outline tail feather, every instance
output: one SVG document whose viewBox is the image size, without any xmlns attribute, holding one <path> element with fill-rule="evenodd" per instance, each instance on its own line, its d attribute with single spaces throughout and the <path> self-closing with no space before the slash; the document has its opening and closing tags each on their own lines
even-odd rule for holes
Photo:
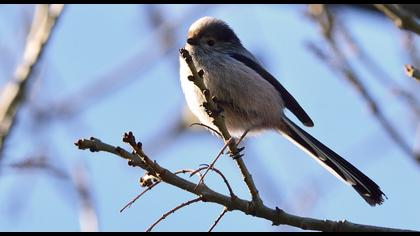
<svg viewBox="0 0 420 236">
<path fill-rule="evenodd" d="M 281 133 L 302 148 L 333 174 L 340 179 L 351 185 L 363 198 L 366 202 L 372 206 L 380 204 L 385 200 L 382 198 L 386 195 L 381 191 L 379 186 L 350 163 L 309 134 L 299 127 L 286 117 L 283 117 L 284 123 L 287 127 L 281 129 Z"/>
</svg>

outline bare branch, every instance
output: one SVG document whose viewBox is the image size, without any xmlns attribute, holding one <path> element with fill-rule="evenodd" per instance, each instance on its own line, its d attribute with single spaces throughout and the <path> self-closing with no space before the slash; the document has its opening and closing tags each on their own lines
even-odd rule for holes
<svg viewBox="0 0 420 236">
<path fill-rule="evenodd" d="M 229 143 L 229 140 L 223 147 L 215 158 L 210 165 L 208 165 L 207 169 L 201 178 L 198 184 L 200 184 L 203 180 L 206 175 L 210 169 L 214 169 L 214 166 L 219 157 L 223 154 L 225 149 L 228 147 Z M 248 131 L 249 130 L 245 131 L 236 144 L 238 146 L 244 138 L 248 132 Z M 232 140 L 233 142 L 233 139 Z"/>
<path fill-rule="evenodd" d="M 153 188 L 160 183 L 161 183 L 161 181 L 157 181 L 150 185 L 143 191 L 128 203 L 120 210 L 120 213 L 130 206 L 136 201 L 144 194 Z M 214 167 L 210 169 L 215 172 L 221 176 L 229 191 L 231 198 L 236 198 L 236 195 L 234 194 L 232 189 L 227 179 L 220 170 L 216 169 Z M 187 173 L 191 173 L 190 176 L 197 174 L 199 174 L 200 180 L 202 179 L 202 174 L 201 176 L 200 171 L 205 169 L 209 170 L 209 167 L 203 167 L 196 170 L 189 170 L 185 169 L 178 171 L 174 172 L 174 174 Z"/>
<path fill-rule="evenodd" d="M 225 213 L 229 210 L 225 207 L 221 213 L 215 221 L 208 231 L 209 232 L 211 232 L 214 228 L 219 222 L 221 219 L 225 214 Z"/>
<path fill-rule="evenodd" d="M 157 181 L 159 182 L 156 182 L 149 186 L 133 199 L 124 206 L 120 211 L 120 213 L 124 211 L 126 208 L 131 207 L 132 204 L 136 201 L 144 194 L 160 183 L 161 183 L 161 181 Z"/>
<path fill-rule="evenodd" d="M 207 167 L 202 167 L 204 168 L 196 169 L 185 169 L 174 172 L 176 174 L 182 173 L 183 174 L 189 173 L 190 174 L 189 177 L 191 177 L 195 175 L 197 175 L 201 178 L 202 175 L 201 175 L 200 171 L 206 168 Z"/>
<path fill-rule="evenodd" d="M 130 130 L 128 133 L 124 133 L 123 137 L 123 141 L 129 144 L 133 149 L 135 154 L 137 154 L 140 158 L 143 163 L 147 166 L 147 170 L 151 173 L 148 174 L 158 177 L 156 174 L 156 170 L 153 168 L 154 164 L 143 151 L 142 148 L 142 143 L 140 142 L 136 142 L 135 138 L 132 132 Z"/>
<path fill-rule="evenodd" d="M 153 188 L 160 183 L 162 182 L 158 180 L 158 181 L 155 182 L 147 186 L 148 187 L 144 190 L 133 199 L 124 206 L 120 211 L 120 213 L 124 211 L 126 208 L 131 207 L 133 203 L 139 199 L 140 197 Z M 191 171 L 194 175 L 194 172 L 199 173 L 197 170 L 182 170 L 174 172 L 174 174 L 187 173 L 191 173 Z M 227 183 L 229 190 L 231 190 L 230 185 Z M 223 179 L 224 178 L 225 180 L 225 177 L 220 173 Z M 201 175 L 200 176 L 201 178 Z"/>
<path fill-rule="evenodd" d="M 419 35 L 420 35 L 420 25 L 412 15 L 403 9 L 401 8 L 396 4 L 373 4 L 376 8 L 384 13 L 387 17 L 391 19 L 398 28 L 405 30 L 411 31 Z"/>
<path fill-rule="evenodd" d="M 16 68 L 13 79 L 8 83 L 1 94 L 0 103 L 0 160 L 4 148 L 4 144 L 15 122 L 16 114 L 24 101 L 28 82 L 33 76 L 34 69 L 39 62 L 43 54 L 45 47 L 50 39 L 60 15 L 64 7 L 64 4 L 54 4 L 50 6 L 46 5 L 37 5 L 30 32 L 27 39 L 21 64 Z"/>
<path fill-rule="evenodd" d="M 221 133 L 211 127 L 201 123 L 193 123 L 188 126 L 191 127 L 195 125 L 202 126 L 217 134 L 220 138 L 222 138 L 224 137 L 220 134 Z"/>
<path fill-rule="evenodd" d="M 201 197 L 199 197 L 192 200 L 185 202 L 181 204 L 169 211 L 164 214 L 155 222 L 146 230 L 146 232 L 150 232 L 154 227 L 168 216 L 178 210 L 193 203 L 198 202 L 202 200 Z"/>
<path fill-rule="evenodd" d="M 213 168 L 215 164 L 218 159 L 224 152 L 227 147 L 228 147 L 229 143 L 228 141 L 219 152 L 211 163 L 208 167 L 204 167 L 206 168 L 206 170 L 199 180 L 198 184 L 197 185 L 197 186 L 201 184 L 203 182 L 204 178 L 207 174 L 209 170 Z"/>
<path fill-rule="evenodd" d="M 201 185 L 196 189 L 196 184 L 180 177 L 156 163 L 152 161 L 153 165 L 152 167 L 156 172 L 157 176 L 163 181 L 169 184 L 199 196 L 203 201 L 215 203 L 226 207 L 231 210 L 238 210 L 246 214 L 269 220 L 275 225 L 279 225 L 283 224 L 292 226 L 307 230 L 328 231 L 346 231 L 371 232 L 410 231 L 408 230 L 373 226 L 357 224 L 346 221 L 340 221 L 322 220 L 311 218 L 302 217 L 286 213 L 278 208 L 272 209 L 264 205 L 257 205 L 251 210 L 249 206 L 253 204 L 251 201 L 244 200 L 238 197 L 233 199 L 229 196 L 224 195 L 214 191 L 205 185 Z M 114 154 L 130 161 L 129 163 L 133 166 L 141 167 L 143 169 L 147 170 L 149 167 L 135 154 L 128 152 L 122 148 L 113 146 L 102 142 L 98 139 L 94 138 L 88 139 L 80 139 L 75 144 L 79 149 L 88 150 L 95 152 L 104 151 Z"/>
<path fill-rule="evenodd" d="M 91 190 L 91 186 L 90 186 L 87 178 L 87 174 L 84 166 L 81 164 L 74 168 L 71 177 L 76 191 L 79 197 L 80 203 L 79 221 L 80 227 L 81 232 L 98 232 L 98 218 L 97 213 L 94 206 L 94 202 L 92 198 Z"/>
<path fill-rule="evenodd" d="M 224 182 L 227 187 L 231 197 L 233 200 L 237 197 L 236 196 L 233 191 L 227 179 L 222 172 L 214 167 L 211 167 L 208 166 L 197 169 L 190 174 L 193 175 L 200 172 L 202 170 L 206 169 L 206 171 L 207 173 L 207 170 L 211 170 L 215 172 L 220 175 Z M 204 175 L 200 176 L 200 181 L 204 181 L 203 176 Z M 196 187 L 197 188 L 200 183 L 200 182 L 199 183 Z"/>
</svg>

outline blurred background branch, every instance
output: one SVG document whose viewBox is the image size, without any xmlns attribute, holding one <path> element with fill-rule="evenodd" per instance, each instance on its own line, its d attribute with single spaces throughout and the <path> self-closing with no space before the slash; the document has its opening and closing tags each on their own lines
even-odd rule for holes
<svg viewBox="0 0 420 236">
<path fill-rule="evenodd" d="M 351 39 L 350 35 L 343 26 L 334 14 L 329 10 L 327 6 L 320 4 L 311 4 L 308 8 L 308 14 L 315 22 L 319 24 L 322 34 L 329 47 L 329 52 L 332 52 L 333 57 L 329 56 L 330 54 L 324 52 L 313 43 L 308 44 L 308 48 L 320 59 L 326 63 L 332 71 L 339 72 L 352 86 L 361 96 L 372 113 L 392 140 L 409 156 L 420 160 L 420 153 L 415 153 L 410 145 L 404 139 L 395 125 L 390 122 L 383 112 L 381 107 L 371 93 L 361 78 L 353 68 L 337 42 L 338 33 L 340 29 L 345 32 L 347 40 Z M 409 92 L 400 89 L 395 84 L 392 86 L 397 87 L 401 94 L 406 95 L 402 98 L 406 98 L 410 101 L 414 111 L 418 112 L 420 108 L 413 95 L 409 94 Z M 373 62 L 367 58 L 363 61 L 367 67 L 374 66 L 373 68 L 377 68 Z M 383 80 L 387 78 L 382 76 L 381 73 L 377 76 Z M 380 69 L 374 69 L 374 72 L 381 71 Z M 388 78 L 387 83 L 389 84 L 391 80 Z M 354 47 L 354 43 L 350 44 Z"/>
<path fill-rule="evenodd" d="M 37 5 L 30 30 L 27 39 L 21 63 L 16 69 L 14 76 L 2 91 L 0 98 L 0 159 L 1 161 L 6 140 L 15 123 L 17 113 L 25 98 L 28 81 L 30 80 L 34 73 L 35 68 L 42 56 L 45 47 L 49 40 L 58 19 L 64 7 L 64 4 L 54 4 L 52 5 Z"/>
<path fill-rule="evenodd" d="M 416 19 L 403 9 L 398 6 L 398 4 L 374 4 L 375 7 L 381 11 L 388 17 L 393 21 L 396 26 L 402 29 L 411 31 L 419 35 L 420 35 L 420 25 L 416 20 Z"/>
<path fill-rule="evenodd" d="M 85 232 L 94 232 L 98 231 L 98 219 L 97 212 L 92 195 L 92 190 L 93 188 L 88 179 L 88 175 L 87 175 L 85 167 L 83 163 L 79 163 L 73 170 L 72 175 L 72 181 L 76 191 L 78 193 L 79 205 L 79 217 L 80 231 Z"/>
</svg>

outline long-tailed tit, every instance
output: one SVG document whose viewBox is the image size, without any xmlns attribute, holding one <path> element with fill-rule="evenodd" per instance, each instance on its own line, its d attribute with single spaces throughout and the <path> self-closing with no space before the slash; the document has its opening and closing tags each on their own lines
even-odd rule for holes
<svg viewBox="0 0 420 236">
<path fill-rule="evenodd" d="M 372 206 L 383 203 L 383 193 L 378 185 L 346 160 L 323 144 L 294 123 L 285 116 L 284 109 L 290 110 L 305 126 L 311 127 L 315 124 L 304 110 L 293 97 L 278 81 L 275 77 L 271 75 L 243 45 L 232 29 L 224 21 L 211 17 L 202 17 L 190 26 L 185 47 L 190 53 L 197 68 L 204 71 L 203 79 L 206 86 L 217 99 L 217 103 L 223 108 L 226 126 L 229 132 L 236 137 L 241 136 L 245 131 L 256 132 L 269 129 L 277 131 L 305 151 L 338 178 L 349 184 Z M 217 130 L 202 105 L 204 101 L 202 93 L 188 78 L 191 73 L 184 59 L 180 58 L 180 75 L 181 85 L 188 105 L 193 114 L 204 124 Z"/>
</svg>

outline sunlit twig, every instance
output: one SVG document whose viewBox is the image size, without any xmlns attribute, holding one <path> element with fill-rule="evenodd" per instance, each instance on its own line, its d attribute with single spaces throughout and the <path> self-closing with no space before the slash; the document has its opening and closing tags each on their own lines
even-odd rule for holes
<svg viewBox="0 0 420 236">
<path fill-rule="evenodd" d="M 211 232 L 214 228 L 219 222 L 221 219 L 225 214 L 225 213 L 229 210 L 225 207 L 221 213 L 215 221 L 208 231 L 209 232 Z"/>
</svg>

